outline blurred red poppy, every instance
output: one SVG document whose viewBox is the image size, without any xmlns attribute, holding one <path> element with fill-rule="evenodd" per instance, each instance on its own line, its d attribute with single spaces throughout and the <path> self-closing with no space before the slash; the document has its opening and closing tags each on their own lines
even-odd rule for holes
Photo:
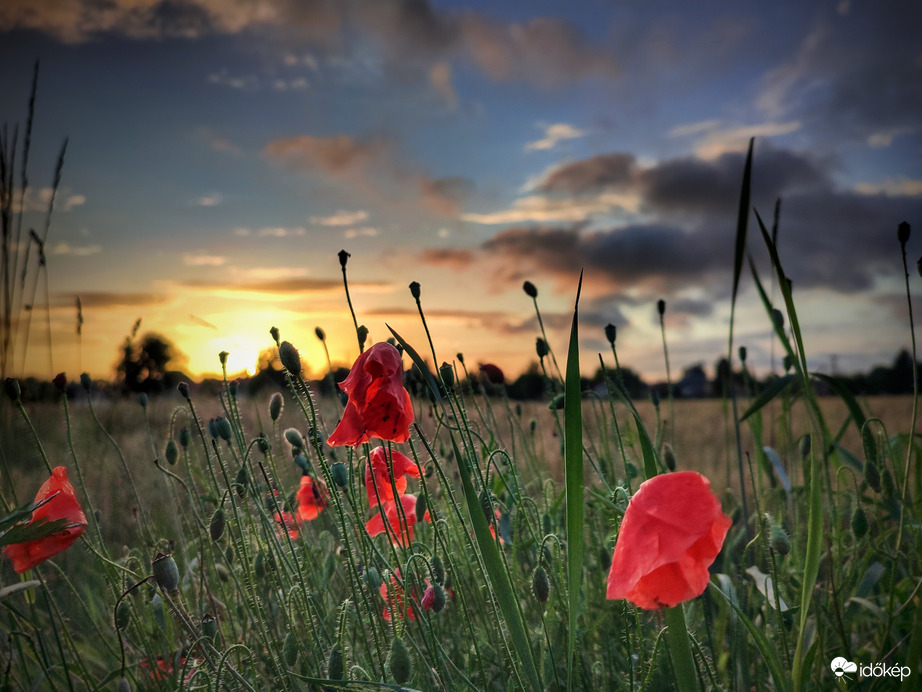
<svg viewBox="0 0 922 692">
<path fill-rule="evenodd" d="M 410 620 L 415 620 L 416 616 L 414 610 L 407 604 L 405 605 L 403 585 L 397 579 L 401 577 L 400 569 L 396 569 L 396 576 L 393 574 L 389 574 L 390 586 L 384 581 L 379 588 L 379 592 L 385 602 L 385 606 L 382 612 L 383 618 L 389 622 L 392 618 L 392 611 L 401 617 Z"/>
<path fill-rule="evenodd" d="M 292 513 L 287 511 L 280 512 L 276 512 L 275 519 L 278 525 L 278 533 L 280 538 L 284 538 L 284 531 L 287 530 L 289 537 L 293 540 L 298 538 L 299 534 L 298 526 Z"/>
<path fill-rule="evenodd" d="M 699 473 L 689 471 L 663 474 L 645 481 L 631 499 L 623 519 L 614 552 L 607 585 L 607 598 L 628 600 L 641 608 L 654 609 L 674 606 L 699 595 L 706 589 L 709 579 L 708 569 L 720 551 L 732 520 L 723 513 L 718 500 L 710 490 L 709 481 Z"/>
<path fill-rule="evenodd" d="M 371 451 L 365 473 L 365 483 L 370 507 L 378 505 L 380 500 L 393 502 L 395 498 L 388 466 L 386 448 L 378 446 Z M 410 475 L 419 479 L 420 475 L 419 469 L 414 461 L 402 453 L 392 450 L 391 455 L 394 480 L 398 494 L 403 494 L 407 486 L 405 475 Z"/>
<path fill-rule="evenodd" d="M 18 573 L 25 572 L 51 557 L 67 549 L 83 534 L 87 525 L 87 520 L 76 497 L 74 487 L 68 482 L 66 468 L 61 466 L 54 468 L 51 476 L 40 488 L 35 497 L 35 503 L 51 498 L 48 502 L 35 510 L 29 523 L 33 523 L 43 519 L 49 521 L 67 519 L 67 525 L 57 533 L 37 540 L 8 545 L 3 552 L 12 561 L 14 570 Z"/>
<path fill-rule="evenodd" d="M 416 513 L 417 496 L 410 494 L 400 496 L 400 500 L 406 524 L 402 521 L 396 502 L 385 502 L 381 511 L 370 519 L 366 524 L 366 529 L 370 536 L 374 537 L 386 531 L 384 522 L 386 518 L 389 529 L 388 534 L 395 545 L 408 547 L 414 536 L 414 531 L 413 527 L 417 520 Z M 430 521 L 428 509 L 423 517 L 426 522 Z"/>
<path fill-rule="evenodd" d="M 415 420 L 409 394 L 403 385 L 403 370 L 401 356 L 395 347 L 386 342 L 379 342 L 360 355 L 340 387 L 349 397 L 342 419 L 327 441 L 331 446 L 342 445 L 356 446 L 368 441 L 373 437 L 395 442 L 405 442 L 409 436 L 409 425 Z"/>
<path fill-rule="evenodd" d="M 317 518 L 320 512 L 328 506 L 328 492 L 326 486 L 322 481 L 313 479 L 308 475 L 302 475 L 300 483 L 300 487 L 297 493 L 298 509 L 298 518 L 302 521 L 311 521 Z"/>
</svg>

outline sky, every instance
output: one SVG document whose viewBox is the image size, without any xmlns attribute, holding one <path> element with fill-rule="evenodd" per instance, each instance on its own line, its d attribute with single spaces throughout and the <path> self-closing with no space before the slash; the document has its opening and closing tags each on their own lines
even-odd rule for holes
<svg viewBox="0 0 922 692">
<path fill-rule="evenodd" d="M 333 362 L 348 366 L 358 353 L 336 253 L 345 248 L 351 301 L 372 342 L 387 339 L 388 324 L 424 353 L 426 341 L 408 284 L 416 281 L 440 362 L 463 352 L 469 369 L 489 361 L 514 376 L 534 361 L 538 322 L 522 282 L 534 283 L 548 339 L 563 366 L 579 273 L 585 271 L 579 311 L 583 372 L 594 373 L 600 351 L 612 362 L 603 327 L 615 324 L 619 360 L 653 382 L 666 374 L 656 300 L 666 300 L 665 327 L 673 376 L 727 354 L 734 239 L 746 146 L 755 137 L 752 203 L 769 226 L 780 197 L 778 248 L 793 289 L 811 368 L 849 374 L 887 363 L 911 341 L 897 225 L 904 220 L 917 229 L 907 245 L 912 295 L 920 294 L 915 265 L 922 249 L 922 6 L 917 1 L 715 2 L 645 1 L 325 0 L 3 0 L 0 11 L 0 123 L 24 126 L 35 59 L 40 67 L 22 224 L 42 237 L 55 164 L 65 136 L 69 140 L 45 247 L 48 277 L 39 273 L 28 344 L 13 355 L 14 373 L 111 376 L 132 325 L 169 337 L 185 355 L 182 367 L 193 376 L 219 372 L 218 352 L 227 350 L 229 372 L 254 371 L 261 350 L 271 347 L 270 326 L 300 349 L 309 370 L 322 375 L 327 364 L 314 327 L 324 329 Z M 733 343 L 747 346 L 750 365 L 764 375 L 780 352 L 747 268 L 740 285 Z M 754 216 L 750 216 L 749 250 L 768 291 L 780 302 Z M 82 305 L 82 333 L 77 335 L 76 297 Z"/>
</svg>

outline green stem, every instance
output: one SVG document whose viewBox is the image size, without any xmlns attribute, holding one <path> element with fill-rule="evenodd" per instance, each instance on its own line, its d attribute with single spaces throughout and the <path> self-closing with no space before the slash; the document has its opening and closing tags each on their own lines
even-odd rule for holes
<svg viewBox="0 0 922 692">
<path fill-rule="evenodd" d="M 683 606 L 680 604 L 674 607 L 666 609 L 664 614 L 667 630 L 666 634 L 676 682 L 676 688 L 682 692 L 699 692 L 698 678 L 687 631 Z"/>
</svg>

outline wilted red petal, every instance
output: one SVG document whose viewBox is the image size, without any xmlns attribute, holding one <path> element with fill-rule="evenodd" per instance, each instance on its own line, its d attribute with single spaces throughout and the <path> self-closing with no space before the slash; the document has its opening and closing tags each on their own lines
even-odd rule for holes
<svg viewBox="0 0 922 692">
<path fill-rule="evenodd" d="M 76 541 L 86 529 L 87 521 L 78 501 L 73 486 L 68 482 L 66 469 L 62 466 L 53 469 L 51 477 L 41 486 L 34 500 L 39 502 L 54 495 L 51 500 L 33 512 L 30 524 L 43 519 L 50 521 L 66 519 L 68 526 L 55 534 L 38 540 L 8 545 L 3 552 L 12 561 L 14 570 L 18 573 L 24 572 L 66 549 Z"/>
<path fill-rule="evenodd" d="M 386 448 L 378 446 L 371 451 L 365 471 L 365 484 L 370 506 L 374 507 L 378 504 L 378 500 L 393 502 L 395 498 L 388 469 Z M 403 494 L 407 486 L 407 482 L 403 475 L 407 474 L 419 478 L 419 470 L 414 461 L 401 453 L 392 450 L 392 457 L 393 473 L 398 494 Z"/>
<path fill-rule="evenodd" d="M 402 359 L 396 348 L 387 342 L 378 342 L 360 355 L 340 387 L 349 397 L 343 418 L 328 440 L 330 446 L 343 445 L 358 446 L 374 437 L 395 442 L 405 442 L 409 437 L 409 426 L 414 419 L 410 397 L 403 385 Z"/>
<path fill-rule="evenodd" d="M 308 475 L 302 475 L 300 487 L 297 493 L 298 509 L 298 516 L 301 521 L 311 521 L 317 518 L 320 512 L 328 506 L 328 492 L 326 486 L 322 481 L 313 479 Z"/>
<path fill-rule="evenodd" d="M 643 608 L 652 609 L 673 606 L 702 594 L 709 580 L 708 568 L 719 552 L 732 521 L 722 513 L 719 502 L 710 490 L 710 484 L 704 476 L 695 472 L 681 472 L 660 475 L 644 482 L 632 498 L 622 522 L 608 579 L 607 594 L 608 599 L 624 598 Z"/>
</svg>

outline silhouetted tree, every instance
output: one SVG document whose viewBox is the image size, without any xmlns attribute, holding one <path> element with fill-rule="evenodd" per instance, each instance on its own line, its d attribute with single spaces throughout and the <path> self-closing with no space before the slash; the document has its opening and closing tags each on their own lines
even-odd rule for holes
<svg viewBox="0 0 922 692">
<path fill-rule="evenodd" d="M 138 341 L 134 341 L 134 329 L 132 335 L 126 338 L 121 359 L 117 366 L 117 377 L 123 391 L 133 393 L 144 392 L 150 394 L 155 394 L 176 386 L 182 377 L 181 373 L 169 370 L 168 365 L 181 365 L 185 360 L 185 355 L 164 336 L 154 333 L 146 333 Z"/>
</svg>

